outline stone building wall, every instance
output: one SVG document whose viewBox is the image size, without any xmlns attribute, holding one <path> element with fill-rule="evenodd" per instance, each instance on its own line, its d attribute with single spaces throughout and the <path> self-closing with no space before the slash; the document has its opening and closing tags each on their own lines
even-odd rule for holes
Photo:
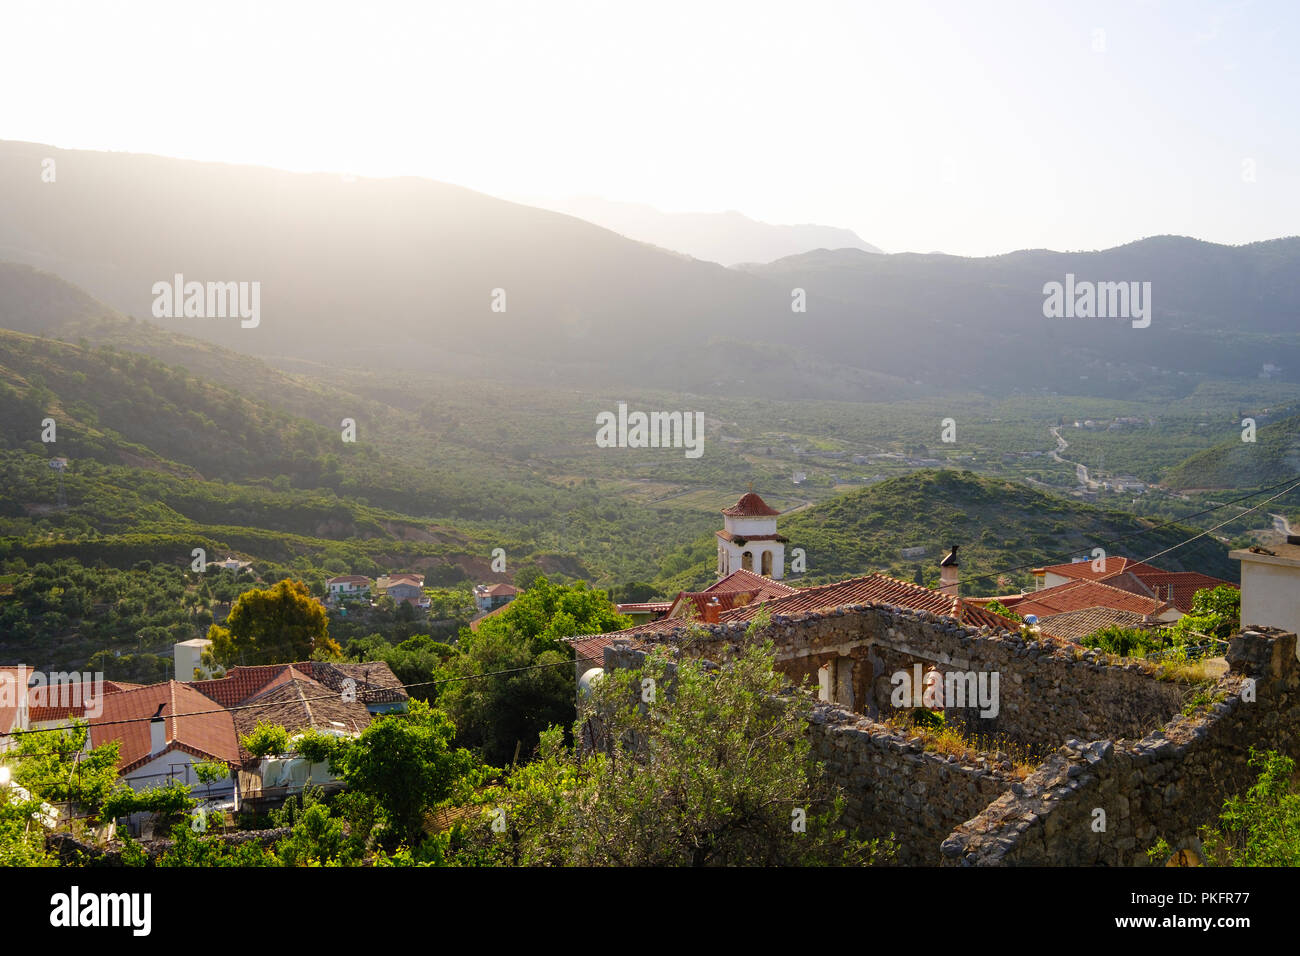
<svg viewBox="0 0 1300 956">
<path fill-rule="evenodd" d="M 894 833 L 903 863 L 928 865 L 1145 865 L 1146 851 L 1162 836 L 1175 848 L 1191 845 L 1200 826 L 1216 819 L 1226 796 L 1245 791 L 1257 774 L 1247 763 L 1251 748 L 1276 749 L 1300 761 L 1300 672 L 1295 635 L 1264 628 L 1251 629 L 1230 642 L 1228 672 L 1208 689 L 1156 678 L 1148 664 L 1110 661 L 1076 646 L 1029 641 L 1017 634 L 976 630 L 922 612 L 864 605 L 773 622 L 765 633 L 774 640 L 778 667 L 795 679 L 813 676 L 820 664 L 833 660 L 852 667 L 856 708 L 888 714 L 888 674 L 919 661 L 946 670 L 1000 673 L 999 714 L 991 720 L 949 710 L 948 717 L 1029 747 L 1043 747 L 1047 757 L 1025 781 L 1018 781 L 988 752 L 967 761 L 925 751 L 920 739 L 834 704 L 816 703 L 810 727 L 816 754 L 846 796 L 846 823 L 873 838 Z M 725 660 L 745 638 L 743 627 L 714 625 L 655 636 L 676 651 L 714 661 Z M 605 668 L 639 666 L 645 651 L 620 643 L 605 650 Z"/>
<path fill-rule="evenodd" d="M 945 863 L 967 865 L 1142 865 L 1149 863 L 1146 852 L 1161 836 L 1175 849 L 1194 845 L 1198 827 L 1216 820 L 1226 797 L 1246 791 L 1258 773 L 1247 765 L 1250 748 L 1279 750 L 1294 759 L 1299 757 L 1300 667 L 1296 658 L 1296 635 L 1262 628 L 1250 630 L 1231 642 L 1228 657 L 1230 669 L 1190 714 L 1177 716 L 1161 729 L 1136 740 L 1069 740 L 1026 781 L 1012 787 L 976 817 L 958 827 L 942 846 Z"/>
<path fill-rule="evenodd" d="M 828 778 L 842 788 L 845 800 L 843 824 L 866 838 L 894 837 L 898 863 L 906 865 L 932 865 L 938 862 L 938 847 L 953 828 L 976 814 L 1009 788 L 1014 778 L 1000 768 L 976 764 L 924 750 L 920 741 L 832 704 L 817 703 L 810 718 L 809 731 L 816 757 L 823 763 Z"/>
<path fill-rule="evenodd" d="M 998 673 L 998 710 L 996 716 L 978 716 L 974 707 L 945 709 L 949 720 L 964 724 L 969 732 L 1014 743 L 1031 752 L 1051 752 L 1069 737 L 1088 739 L 1142 735 L 1158 727 L 1181 709 L 1190 691 L 1185 685 L 1152 679 L 1150 666 L 1136 661 L 1110 664 L 1105 655 L 1073 644 L 1028 640 L 1017 633 L 973 628 L 924 612 L 885 606 L 863 605 L 789 618 L 776 617 L 763 633 L 774 641 L 778 668 L 816 692 L 816 669 L 831 658 L 846 660 L 853 669 L 853 710 L 881 719 L 890 715 L 891 676 L 899 671 L 912 672 L 912 664 L 934 665 L 941 671 Z M 656 636 L 693 655 L 720 661 L 732 653 L 744 638 L 743 626 L 715 624 Z"/>
</svg>

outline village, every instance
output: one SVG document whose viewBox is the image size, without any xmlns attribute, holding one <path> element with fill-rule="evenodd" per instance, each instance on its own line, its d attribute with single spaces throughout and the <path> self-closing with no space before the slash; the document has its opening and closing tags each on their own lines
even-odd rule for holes
<svg viewBox="0 0 1300 956">
<path fill-rule="evenodd" d="M 1300 627 L 1300 538 L 1231 552 L 1242 568 L 1241 586 L 1194 571 L 1177 571 L 1102 553 L 1033 569 L 1036 588 L 992 597 L 965 596 L 960 544 L 947 544 L 935 590 L 877 573 L 804 588 L 790 582 L 778 512 L 751 490 L 721 512 L 715 583 L 665 600 L 617 603 L 630 628 L 564 638 L 573 655 L 572 690 L 579 714 L 594 684 L 616 669 L 636 666 L 659 651 L 725 662 L 756 632 L 776 640 L 776 670 L 815 695 L 818 709 L 811 731 L 831 775 L 846 791 L 851 822 L 864 832 L 901 834 L 904 863 L 1046 861 L 1136 863 L 1171 811 L 1135 812 L 1144 797 L 1126 782 L 1115 795 L 1123 840 L 1097 840 L 1085 829 L 1044 843 L 1005 838 L 1007 805 L 1027 802 L 1069 802 L 1054 790 L 1050 771 L 1065 773 L 1067 795 L 1101 774 L 1093 755 L 1147 746 L 1151 733 L 1170 740 L 1179 721 L 1203 720 L 1183 750 L 1165 753 L 1176 773 L 1207 757 L 1200 751 L 1227 726 L 1267 736 L 1267 709 L 1286 706 L 1286 697 L 1269 698 L 1262 686 L 1288 686 L 1299 678 L 1295 635 Z M 306 660 L 209 670 L 211 641 L 197 637 L 174 645 L 174 679 L 138 686 L 89 674 L 45 674 L 24 663 L 0 668 L 0 765 L 23 734 L 86 726 L 83 752 L 117 741 L 117 777 L 136 792 L 179 785 L 190 789 L 199 819 L 229 821 L 278 806 L 313 787 L 332 793 L 344 785 L 326 760 L 294 748 L 302 737 L 355 739 L 375 721 L 404 711 L 412 698 L 386 662 Z M 347 614 L 385 597 L 418 611 L 429 607 L 421 573 L 393 572 L 376 578 L 343 574 L 329 578 L 323 606 Z M 1225 594 L 1240 602 L 1240 625 L 1225 636 L 1184 629 L 1179 646 L 1139 656 L 1095 640 L 1105 635 L 1149 636 L 1151 647 L 1199 613 L 1208 594 Z M 501 581 L 476 585 L 470 631 L 504 612 L 525 590 Z M 1232 773 L 1187 787 L 1203 801 L 1177 824 L 1189 837 L 1214 808 L 1212 797 L 1245 771 L 1227 756 Z M 956 756 L 927 747 L 925 727 L 900 721 L 921 708 L 970 744 Z M 102 823 L 94 839 L 110 840 L 118 828 L 142 840 L 155 838 L 156 814 L 139 811 Z M 79 807 L 43 803 L 36 819 L 52 832 L 65 828 Z M 1190 718 L 1183 688 L 1208 682 L 1216 689 L 1196 693 L 1215 706 Z M 1052 763 L 1065 747 L 1080 748 L 1088 775 Z M 279 748 L 252 747 L 264 724 L 284 728 Z M 31 799 L 5 766 L 0 781 L 10 802 Z M 1250 707 L 1226 707 L 1248 682 L 1254 689 Z M 1004 752 L 1020 749 L 1019 776 Z M 955 780 L 964 780 L 961 799 L 948 799 Z M 1170 653 L 1178 655 L 1176 680 L 1168 675 Z M 601 747 L 599 732 L 584 737 L 587 747 Z M 228 570 L 246 564 L 228 557 Z"/>
</svg>

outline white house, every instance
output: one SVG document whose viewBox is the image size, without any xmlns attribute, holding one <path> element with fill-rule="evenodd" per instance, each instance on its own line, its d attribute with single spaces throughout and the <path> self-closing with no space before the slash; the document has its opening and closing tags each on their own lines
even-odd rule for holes
<svg viewBox="0 0 1300 956">
<path fill-rule="evenodd" d="M 331 602 L 335 602 L 345 599 L 359 599 L 370 594 L 371 580 L 367 577 L 360 575 L 343 575 L 330 578 L 327 582 L 328 596 Z"/>
<path fill-rule="evenodd" d="M 1243 627 L 1256 626 L 1272 626 L 1300 634 L 1300 535 L 1288 535 L 1286 543 L 1231 551 L 1229 557 L 1241 561 L 1241 623 Z"/>
</svg>

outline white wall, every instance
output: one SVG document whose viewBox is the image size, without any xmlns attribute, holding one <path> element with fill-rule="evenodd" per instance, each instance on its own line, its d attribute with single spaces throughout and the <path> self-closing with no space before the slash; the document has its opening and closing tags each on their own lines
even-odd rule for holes
<svg viewBox="0 0 1300 956">
<path fill-rule="evenodd" d="M 1241 564 L 1242 574 L 1241 582 L 1242 604 L 1241 622 L 1244 627 L 1257 625 L 1277 627 L 1300 634 L 1300 568 L 1290 566 L 1242 560 Z"/>
</svg>

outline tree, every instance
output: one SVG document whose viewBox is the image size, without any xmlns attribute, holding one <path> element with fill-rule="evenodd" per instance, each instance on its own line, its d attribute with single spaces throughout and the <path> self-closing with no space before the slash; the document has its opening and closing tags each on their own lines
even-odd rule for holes
<svg viewBox="0 0 1300 956">
<path fill-rule="evenodd" d="M 284 754 L 289 751 L 289 734 L 285 727 L 268 722 L 259 720 L 252 732 L 247 735 L 240 735 L 240 744 L 247 752 L 256 757 L 266 757 L 271 755 Z"/>
<path fill-rule="evenodd" d="M 548 649 L 567 652 L 568 648 L 559 638 L 620 630 L 631 626 L 631 619 L 618 613 L 605 591 L 591 588 L 585 582 L 579 581 L 572 585 L 555 585 L 542 576 L 537 578 L 529 590 L 520 595 L 498 614 L 482 620 L 477 634 L 512 631 L 530 640 L 534 654 Z"/>
<path fill-rule="evenodd" d="M 1251 747 L 1249 766 L 1259 769 L 1258 777 L 1244 795 L 1233 795 L 1225 801 L 1217 827 L 1206 827 L 1201 829 L 1202 851 L 1207 865 L 1238 867 L 1254 866 L 1289 867 L 1300 866 L 1300 796 L 1292 784 L 1296 761 L 1275 751 L 1261 752 Z M 1167 859 L 1173 851 L 1163 837 L 1147 854 L 1155 861 Z"/>
<path fill-rule="evenodd" d="M 328 617 L 324 608 L 313 600 L 302 581 L 285 579 L 268 589 L 250 589 L 237 598 L 224 627 L 213 624 L 207 636 L 214 643 L 204 657 L 220 668 L 239 664 L 252 665 L 296 662 L 310 659 L 314 653 L 341 654 L 338 644 L 328 637 Z"/>
<path fill-rule="evenodd" d="M 530 865 L 788 865 L 872 862 L 889 851 L 878 844 L 853 838 L 837 826 L 842 805 L 811 754 L 805 715 L 810 702 L 774 670 L 771 642 L 750 645 L 721 670 L 689 658 L 672 665 L 663 655 L 652 655 L 641 669 L 614 671 L 594 688 L 589 715 L 600 733 L 597 753 L 565 748 L 557 728 L 544 733 L 540 757 L 482 796 L 486 811 L 482 820 L 443 838 L 457 862 Z"/>
<path fill-rule="evenodd" d="M 439 672 L 438 705 L 446 712 L 458 729 L 457 742 L 475 751 L 487 763 L 498 766 L 512 762 L 517 746 L 525 759 L 535 750 L 540 732 L 552 724 L 570 725 L 575 718 L 572 664 L 569 653 L 548 649 L 534 655 L 531 640 L 514 630 L 485 627 L 462 644 L 462 651 Z"/>
<path fill-rule="evenodd" d="M 119 742 L 115 740 L 85 752 L 90 727 L 85 721 L 74 721 L 70 727 L 58 730 L 16 731 L 14 737 L 16 744 L 12 755 L 15 760 L 14 781 L 39 799 L 54 802 L 73 801 L 92 816 L 97 815 L 116 785 Z"/>
<path fill-rule="evenodd" d="M 381 717 L 366 728 L 357 740 L 331 760 L 331 770 L 340 774 L 349 787 L 372 798 L 382 812 L 389 842 L 413 843 L 421 833 L 424 812 L 450 795 L 457 782 L 473 768 L 474 762 L 468 751 L 453 746 L 455 728 L 445 714 L 418 700 L 411 700 L 405 713 Z"/>
</svg>

